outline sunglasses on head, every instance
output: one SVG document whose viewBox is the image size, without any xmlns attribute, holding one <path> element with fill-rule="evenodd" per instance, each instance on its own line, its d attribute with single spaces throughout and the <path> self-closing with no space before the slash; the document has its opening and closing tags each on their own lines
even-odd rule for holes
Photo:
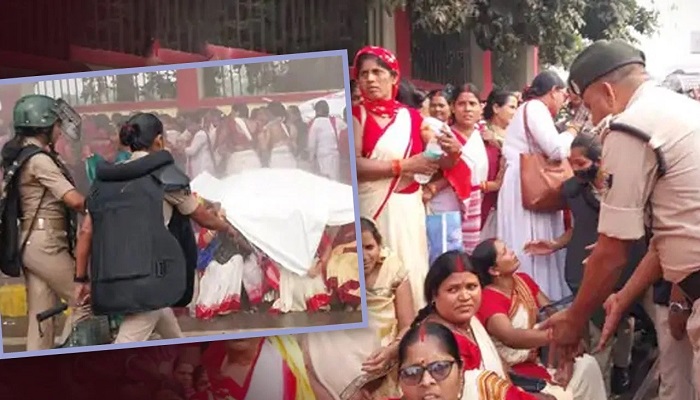
<svg viewBox="0 0 700 400">
<path fill-rule="evenodd" d="M 452 360 L 445 360 L 441 361 L 437 361 L 427 364 L 426 366 L 414 365 L 403 368 L 399 371 L 399 379 L 409 385 L 416 385 L 421 382 L 426 371 L 427 371 L 436 382 L 442 381 L 448 377 L 451 372 L 452 368 L 456 361 Z"/>
</svg>

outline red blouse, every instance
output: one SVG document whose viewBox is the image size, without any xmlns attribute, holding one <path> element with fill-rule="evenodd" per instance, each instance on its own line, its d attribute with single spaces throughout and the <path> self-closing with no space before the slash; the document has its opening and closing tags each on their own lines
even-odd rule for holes
<svg viewBox="0 0 700 400">
<path fill-rule="evenodd" d="M 512 305 L 512 299 L 500 292 L 487 287 L 482 292 L 482 303 L 477 313 L 477 316 L 484 326 L 487 326 L 488 321 L 493 315 L 502 314 L 508 316 Z M 544 379 L 550 381 L 552 378 L 546 368 L 538 363 L 527 361 L 511 367 L 514 372 L 520 375 L 535 378 Z M 516 273 L 516 275 L 522 279 L 530 290 L 536 300 L 541 290 L 534 280 L 528 275 L 524 273 Z"/>
</svg>

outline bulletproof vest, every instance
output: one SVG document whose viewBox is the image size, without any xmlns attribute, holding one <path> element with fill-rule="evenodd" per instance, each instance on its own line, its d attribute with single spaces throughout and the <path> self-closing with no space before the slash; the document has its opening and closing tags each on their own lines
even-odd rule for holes
<svg viewBox="0 0 700 400">
<path fill-rule="evenodd" d="M 192 298 L 197 252 L 194 231 L 188 218 L 173 209 L 173 215 L 167 228 L 163 220 L 163 203 L 165 194 L 170 191 L 189 190 L 189 178 L 175 166 L 172 156 L 166 150 L 123 164 L 100 163 L 96 170 L 96 179 L 91 188 L 87 203 L 93 227 L 91 263 L 92 309 L 96 315 L 130 314 L 189 304 Z"/>
<path fill-rule="evenodd" d="M 11 277 L 20 277 L 22 268 L 22 245 L 20 242 L 20 219 L 22 214 L 20 194 L 19 175 L 24 164 L 32 157 L 44 151 L 37 146 L 27 146 L 21 150 L 11 165 L 5 169 L 0 194 L 0 271 Z"/>
</svg>

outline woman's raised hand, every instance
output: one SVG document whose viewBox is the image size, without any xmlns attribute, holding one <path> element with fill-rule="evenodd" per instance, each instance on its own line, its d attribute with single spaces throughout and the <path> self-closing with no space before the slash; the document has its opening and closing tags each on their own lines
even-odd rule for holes
<svg viewBox="0 0 700 400">
<path fill-rule="evenodd" d="M 440 136 L 437 137 L 438 144 L 440 145 L 442 150 L 448 155 L 457 155 L 461 152 L 462 144 L 456 138 L 452 132 L 448 128 L 443 128 L 445 129 Z"/>
<path fill-rule="evenodd" d="M 531 255 L 538 255 L 542 256 L 545 255 L 549 255 L 553 253 L 557 250 L 556 245 L 553 241 L 538 240 L 532 241 L 525 244 L 524 249 L 525 253 Z"/>
</svg>

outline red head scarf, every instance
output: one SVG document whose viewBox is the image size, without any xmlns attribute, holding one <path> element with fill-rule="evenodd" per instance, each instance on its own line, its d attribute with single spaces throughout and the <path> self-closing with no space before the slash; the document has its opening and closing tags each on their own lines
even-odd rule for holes
<svg viewBox="0 0 700 400">
<path fill-rule="evenodd" d="M 354 68 L 354 77 L 359 80 L 359 68 L 358 61 L 361 56 L 369 54 L 376 57 L 388 66 L 390 70 L 396 74 L 397 82 L 392 88 L 392 95 L 390 99 L 372 99 L 360 88 L 363 99 L 363 105 L 369 112 L 382 117 L 389 118 L 393 117 L 402 106 L 399 102 L 395 100 L 399 87 L 398 83 L 400 79 L 400 70 L 398 61 L 393 53 L 381 47 L 375 46 L 366 46 L 357 52 L 353 62 Z"/>
</svg>

